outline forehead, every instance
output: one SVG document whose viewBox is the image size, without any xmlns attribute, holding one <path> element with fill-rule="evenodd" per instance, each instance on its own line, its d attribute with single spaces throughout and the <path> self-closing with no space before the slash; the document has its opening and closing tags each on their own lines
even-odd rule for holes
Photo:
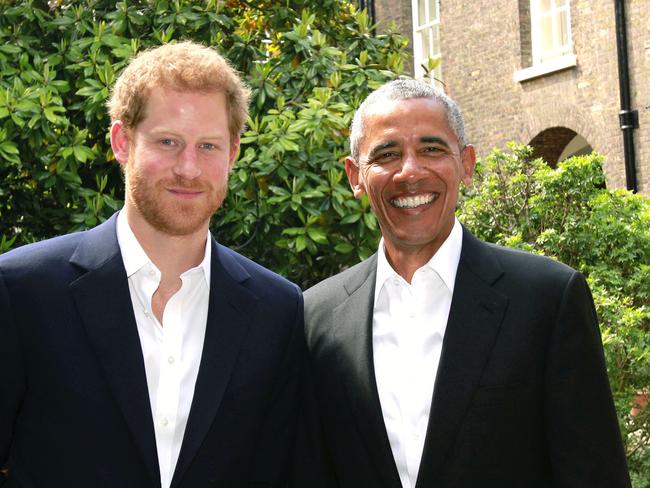
<svg viewBox="0 0 650 488">
<path fill-rule="evenodd" d="M 457 143 L 457 138 L 449 123 L 445 106 L 436 100 L 424 98 L 402 100 L 391 100 L 379 102 L 368 108 L 363 121 L 363 138 L 361 149 L 367 148 L 369 143 L 376 143 L 387 138 L 408 139 L 412 138 L 419 139 L 428 136 L 433 136 L 443 138 L 450 144 Z"/>
<path fill-rule="evenodd" d="M 145 100 L 147 107 L 159 106 L 160 108 L 174 110 L 182 107 L 188 105 L 199 108 L 204 108 L 203 106 L 207 104 L 212 105 L 226 105 L 226 98 L 225 93 L 221 90 L 200 90 L 188 89 L 172 85 L 159 85 L 149 89 L 146 95 Z"/>
<path fill-rule="evenodd" d="M 163 86 L 158 86 L 151 89 L 148 94 L 142 119 L 138 126 L 144 127 L 162 122 L 166 125 L 173 126 L 201 126 L 210 125 L 221 126 L 227 123 L 227 107 L 225 95 L 222 91 L 206 91 L 186 90 Z"/>
</svg>

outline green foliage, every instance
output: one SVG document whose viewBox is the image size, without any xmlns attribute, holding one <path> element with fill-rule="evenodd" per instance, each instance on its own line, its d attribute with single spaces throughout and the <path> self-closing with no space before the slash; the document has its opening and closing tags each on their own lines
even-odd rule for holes
<svg viewBox="0 0 650 488">
<path fill-rule="evenodd" d="M 635 488 L 650 488 L 650 406 L 634 416 L 629 414 L 636 392 L 646 390 L 650 385 L 650 199 L 621 190 L 606 190 L 601 164 L 603 159 L 596 154 L 571 158 L 552 168 L 540 159 L 532 159 L 530 147 L 511 144 L 508 152 L 496 150 L 478 164 L 474 188 L 465 190 L 459 210 L 459 217 L 468 228 L 482 239 L 551 256 L 576 268 L 588 277 L 599 317 L 610 378 Z"/>
<path fill-rule="evenodd" d="M 0 252 L 46 237 L 96 225 L 122 206 L 123 183 L 107 137 L 109 121 L 104 104 L 114 81 L 131 56 L 142 49 L 172 40 L 191 39 L 216 47 L 240 72 L 253 91 L 249 128 L 243 138 L 240 157 L 230 179 L 230 193 L 225 204 L 211 225 L 219 240 L 296 281 L 305 287 L 370 254 L 377 244 L 378 228 L 365 200 L 353 200 L 341 162 L 347 153 L 348 127 L 354 110 L 371 90 L 402 72 L 404 39 L 395 35 L 374 35 L 365 12 L 358 12 L 348 0 L 298 0 L 118 1 L 99 0 L 3 1 L 0 19 Z"/>
</svg>

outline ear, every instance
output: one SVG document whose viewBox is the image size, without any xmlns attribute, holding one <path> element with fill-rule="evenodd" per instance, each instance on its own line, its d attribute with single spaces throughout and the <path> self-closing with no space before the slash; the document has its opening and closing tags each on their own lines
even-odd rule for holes
<svg viewBox="0 0 650 488">
<path fill-rule="evenodd" d="M 238 135 L 231 143 L 229 158 L 228 170 L 231 171 L 239 155 L 240 145 L 240 138 Z"/>
<path fill-rule="evenodd" d="M 365 192 L 365 188 L 361 179 L 360 173 L 360 169 L 358 165 L 354 159 L 350 155 L 345 160 L 345 168 L 348 178 L 350 186 L 353 192 L 355 198 L 360 198 Z"/>
<path fill-rule="evenodd" d="M 111 147 L 117 161 L 123 166 L 127 164 L 129 155 L 130 141 L 128 133 L 122 122 L 118 120 L 112 124 L 110 133 Z"/>
<path fill-rule="evenodd" d="M 472 186 L 472 180 L 475 168 L 476 162 L 476 156 L 474 147 L 472 145 L 468 145 L 461 151 L 461 161 L 462 169 L 461 180 L 465 186 L 470 187 Z"/>
</svg>

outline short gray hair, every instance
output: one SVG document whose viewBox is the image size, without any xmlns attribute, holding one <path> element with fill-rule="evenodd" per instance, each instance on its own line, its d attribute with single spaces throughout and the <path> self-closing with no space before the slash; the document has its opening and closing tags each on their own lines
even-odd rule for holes
<svg viewBox="0 0 650 488">
<path fill-rule="evenodd" d="M 385 84 L 368 95 L 355 114 L 352 123 L 350 133 L 350 146 L 352 158 L 358 163 L 360 147 L 363 138 L 364 128 L 364 118 L 372 106 L 385 101 L 407 100 L 420 98 L 431 99 L 443 105 L 449 125 L 463 148 L 467 145 L 467 140 L 464 123 L 460 110 L 455 101 L 438 88 L 421 81 L 410 79 L 398 79 Z"/>
</svg>

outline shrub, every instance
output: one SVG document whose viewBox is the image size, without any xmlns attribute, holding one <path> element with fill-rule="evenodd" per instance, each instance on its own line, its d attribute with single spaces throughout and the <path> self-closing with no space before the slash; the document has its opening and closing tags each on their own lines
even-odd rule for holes
<svg viewBox="0 0 650 488">
<path fill-rule="evenodd" d="M 468 228 L 482 239 L 551 256 L 579 270 L 588 277 L 598 312 L 610 379 L 635 488 L 647 488 L 650 484 L 650 408 L 643 409 L 635 416 L 629 415 L 636 393 L 650 387 L 650 199 L 621 190 L 605 190 L 601 157 L 595 154 L 570 158 L 552 168 L 540 159 L 531 159 L 531 147 L 511 144 L 507 152 L 496 150 L 478 164 L 474 187 L 465 191 L 460 206 L 459 217 Z"/>
<path fill-rule="evenodd" d="M 349 190 L 341 159 L 347 154 L 347 129 L 354 110 L 371 90 L 402 72 L 404 39 L 396 35 L 374 35 L 365 12 L 358 12 L 348 0 L 294 0 L 285 2 L 229 0 L 119 1 L 98 0 L 4 1 L 0 21 L 0 251 L 54 235 L 97 225 L 122 205 L 123 183 L 107 137 L 109 121 L 104 105 L 115 78 L 133 54 L 145 48 L 172 40 L 191 39 L 216 47 L 239 70 L 253 91 L 249 128 L 242 140 L 241 155 L 230 179 L 230 192 L 223 209 L 213 218 L 212 229 L 220 241 L 306 286 L 372 253 L 379 235 L 374 217 L 366 211 L 369 202 L 355 200 Z"/>
</svg>

